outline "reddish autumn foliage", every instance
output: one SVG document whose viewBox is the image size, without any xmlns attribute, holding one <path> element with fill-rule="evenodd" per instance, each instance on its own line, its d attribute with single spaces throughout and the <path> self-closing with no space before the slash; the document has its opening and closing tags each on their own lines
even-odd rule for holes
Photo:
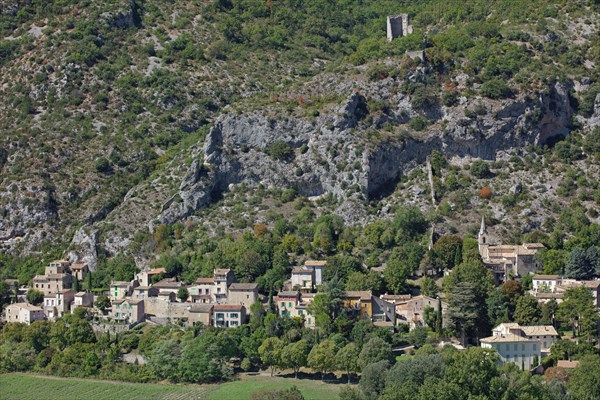
<svg viewBox="0 0 600 400">
<path fill-rule="evenodd" d="M 490 199 L 492 196 L 493 195 L 491 190 L 487 187 L 483 187 L 485 188 L 482 188 L 479 194 L 479 197 L 483 199 Z"/>
</svg>

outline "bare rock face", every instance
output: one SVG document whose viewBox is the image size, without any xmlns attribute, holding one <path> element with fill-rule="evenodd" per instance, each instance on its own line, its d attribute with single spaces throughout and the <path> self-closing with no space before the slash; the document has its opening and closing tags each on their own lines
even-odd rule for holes
<svg viewBox="0 0 600 400">
<path fill-rule="evenodd" d="M 82 227 L 75 233 L 70 246 L 71 250 L 68 254 L 68 260 L 72 262 L 80 262 L 87 263 L 91 271 L 95 271 L 98 261 L 98 255 L 97 246 L 99 233 L 97 229 L 91 229 L 88 227 Z"/>
<path fill-rule="evenodd" d="M 536 99 L 508 100 L 497 106 L 494 113 L 489 112 L 474 119 L 465 119 L 462 109 L 445 110 L 441 117 L 446 121 L 445 131 L 423 138 L 393 138 L 377 143 L 370 142 L 364 137 L 362 128 L 368 128 L 363 121 L 369 113 L 366 98 L 357 93 L 352 94 L 335 115 L 319 117 L 313 122 L 288 117 L 284 120 L 272 120 L 263 115 L 252 113 L 222 117 L 211 129 L 198 156 L 204 159 L 203 166 L 196 159 L 190 166 L 187 174 L 181 183 L 179 192 L 160 215 L 159 220 L 164 223 L 172 223 L 209 204 L 214 196 L 226 190 L 232 184 L 244 183 L 252 185 L 262 184 L 268 187 L 294 187 L 304 196 L 319 196 L 330 193 L 343 201 L 338 211 L 349 222 L 359 222 L 363 213 L 356 206 L 357 200 L 380 197 L 392 192 L 400 175 L 422 164 L 434 149 L 448 156 L 473 157 L 493 160 L 498 152 L 531 144 L 542 144 L 556 136 L 563 136 L 568 133 L 572 115 L 567 88 L 557 84 Z M 274 141 L 284 141 L 293 151 L 293 156 L 279 160 L 272 159 L 267 152 Z M 397 113 L 388 116 L 390 120 L 400 120 L 406 112 L 399 103 Z"/>
<path fill-rule="evenodd" d="M 110 27 L 123 29 L 135 27 L 139 27 L 141 24 L 141 19 L 139 14 L 140 10 L 138 5 L 132 0 L 128 0 L 115 4 L 115 9 L 111 12 L 107 12 L 101 15 L 102 21 Z"/>
<path fill-rule="evenodd" d="M 411 135 L 384 135 L 374 138 L 368 134 L 385 124 L 402 125 L 418 112 L 412 108 L 406 95 L 399 95 L 393 82 L 378 82 L 365 89 L 373 99 L 388 99 L 389 111 L 377 114 L 370 110 L 367 97 L 354 91 L 334 113 L 324 113 L 311 120 L 289 116 L 275 118 L 258 112 L 222 116 L 215 122 L 206 138 L 191 149 L 191 161 L 186 166 L 175 162 L 180 182 L 174 189 L 161 186 L 159 178 L 131 189 L 130 193 L 160 193 L 156 196 L 133 199 L 128 193 L 122 205 L 93 215 L 85 221 L 88 225 L 78 230 L 72 241 L 70 258 L 85 261 L 94 269 L 97 262 L 99 244 L 104 251 L 114 254 L 127 248 L 132 236 L 125 233 L 106 232 L 103 220 L 126 222 L 131 230 L 150 229 L 158 223 L 170 224 L 188 217 L 211 204 L 233 184 L 262 185 L 268 188 L 293 188 L 306 197 L 332 195 L 340 201 L 336 211 L 348 224 L 365 223 L 371 218 L 364 205 L 366 200 L 383 198 L 394 191 L 399 177 L 424 163 L 434 149 L 448 157 L 473 157 L 492 160 L 505 151 L 531 144 L 541 144 L 568 133 L 572 116 L 567 87 L 558 83 L 540 95 L 496 101 L 480 98 L 463 99 L 458 106 L 418 111 L 434 117 L 436 123 L 427 132 Z M 33 208 L 28 200 L 12 202 L 0 210 L 0 245 L 10 248 L 21 240 L 32 246 L 48 239 L 52 218 L 57 218 L 52 192 L 37 190 L 46 200 L 34 203 L 42 206 Z M 280 157 L 270 150 L 274 144 L 284 142 L 290 150 Z M 484 112 L 467 112 L 483 104 Z M 100 229 L 102 233 L 102 243 L 98 243 Z"/>
</svg>

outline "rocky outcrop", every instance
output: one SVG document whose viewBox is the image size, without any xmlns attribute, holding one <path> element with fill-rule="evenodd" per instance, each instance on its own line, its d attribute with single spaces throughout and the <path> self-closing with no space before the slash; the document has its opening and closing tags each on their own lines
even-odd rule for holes
<svg viewBox="0 0 600 400">
<path fill-rule="evenodd" d="M 138 4 L 133 0 L 129 0 L 116 5 L 118 8 L 113 11 L 104 13 L 100 16 L 103 22 L 110 27 L 123 29 L 141 26 L 141 15 L 140 17 L 141 10 Z"/>
<path fill-rule="evenodd" d="M 158 220 L 164 223 L 170 223 L 190 215 L 196 210 L 209 204 L 214 197 L 232 184 L 244 183 L 269 187 L 295 187 L 301 195 L 316 196 L 330 193 L 347 203 L 360 199 L 384 196 L 392 192 L 399 176 L 424 163 L 434 149 L 448 156 L 494 159 L 499 152 L 532 144 L 542 144 L 556 136 L 563 136 L 568 133 L 572 115 L 567 86 L 557 84 L 535 99 L 528 98 L 488 104 L 488 113 L 469 118 L 465 117 L 465 110 L 474 103 L 483 104 L 484 99 L 477 99 L 460 107 L 441 110 L 445 128 L 442 132 L 432 132 L 425 138 L 391 138 L 376 143 L 365 138 L 363 128 L 368 129 L 368 122 L 361 122 L 369 112 L 365 97 L 357 93 L 352 94 L 335 115 L 323 116 L 313 122 L 292 118 L 277 121 L 256 113 L 221 117 L 211 130 L 180 186 L 179 191 L 164 208 Z M 281 139 L 295 151 L 292 159 L 274 160 L 268 154 L 269 146 Z M 390 120 L 397 120 L 412 110 L 406 110 L 399 104 L 395 115 L 390 115 Z M 347 219 L 357 222 L 355 209 Z M 340 212 L 354 208 L 341 204 Z"/>
<path fill-rule="evenodd" d="M 78 229 L 73 238 L 70 246 L 71 250 L 68 254 L 68 260 L 72 262 L 80 262 L 87 263 L 91 271 L 95 271 L 98 261 L 98 253 L 97 246 L 99 235 L 99 230 L 88 227 L 83 227 Z"/>
<path fill-rule="evenodd" d="M 434 112 L 436 121 L 427 131 L 410 134 L 405 124 L 410 116 L 416 115 L 406 95 L 399 94 L 393 81 L 383 86 L 379 81 L 374 87 L 364 89 L 365 95 L 355 92 L 333 113 L 323 113 L 311 120 L 288 115 L 275 118 L 270 114 L 254 112 L 222 115 L 213 125 L 205 139 L 190 149 L 191 160 L 187 166 L 173 161 L 180 177 L 175 190 L 160 184 L 160 177 L 133 188 L 118 208 L 94 214 L 73 237 L 69 258 L 87 261 L 94 269 L 97 262 L 99 248 L 113 254 L 125 249 L 131 243 L 133 231 L 151 228 L 159 223 L 169 224 L 186 218 L 215 201 L 232 185 L 243 183 L 252 186 L 262 185 L 268 188 L 294 187 L 300 194 L 308 197 L 330 195 L 340 200 L 336 212 L 350 223 L 365 223 L 370 217 L 364 205 L 364 200 L 383 198 L 394 191 L 399 177 L 424 163 L 434 149 L 449 157 L 474 157 L 492 160 L 504 152 L 531 144 L 543 144 L 556 136 L 567 135 L 572 116 L 568 87 L 558 84 L 539 95 L 496 101 L 481 98 L 461 99 L 459 106 L 441 107 Z M 17 240 L 38 242 L 45 229 L 35 230 L 27 229 L 28 224 L 46 224 L 55 214 L 51 207 L 33 210 L 24 203 L 12 202 L 0 212 L 0 242 L 10 247 Z M 288 156 L 277 159 L 270 154 L 271 145 L 282 140 L 292 150 Z M 102 220 L 126 222 L 128 226 L 119 233 L 107 232 Z M 385 112 L 369 110 L 369 99 L 388 99 L 389 107 Z M 384 124 L 397 127 L 381 134 Z M 140 198 L 133 193 L 154 193 Z M 427 190 L 414 186 L 413 191 Z M 157 206 L 146 207 L 144 201 Z M 99 227 L 103 233 L 99 244 Z M 39 203 L 51 205 L 51 200 Z"/>
</svg>

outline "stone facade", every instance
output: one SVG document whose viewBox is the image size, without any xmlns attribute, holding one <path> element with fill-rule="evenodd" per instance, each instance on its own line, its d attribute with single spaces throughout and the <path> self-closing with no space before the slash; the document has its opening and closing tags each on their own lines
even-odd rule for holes
<svg viewBox="0 0 600 400">
<path fill-rule="evenodd" d="M 525 243 L 521 245 L 501 245 L 491 244 L 487 233 L 487 229 L 484 218 L 482 218 L 480 230 L 478 236 L 478 244 L 479 252 L 485 265 L 492 271 L 499 282 L 504 282 L 514 277 L 523 276 L 534 272 L 541 268 L 535 257 L 537 251 L 544 248 L 544 245 L 540 243 Z"/>
<path fill-rule="evenodd" d="M 408 14 L 401 14 L 393 16 L 387 16 L 387 37 L 388 41 L 392 41 L 394 39 L 398 37 L 407 36 L 413 33 L 413 26 L 409 24 L 409 18 Z"/>
<path fill-rule="evenodd" d="M 234 283 L 230 285 L 228 291 L 228 295 L 227 304 L 234 305 L 243 305 L 246 309 L 249 315 L 250 313 L 250 307 L 258 301 L 258 285 L 255 283 Z"/>
<path fill-rule="evenodd" d="M 23 323 L 29 325 L 33 322 L 37 320 L 43 320 L 46 318 L 43 309 L 39 307 L 26 303 L 15 303 L 6 307 L 5 314 L 5 318 L 6 322 L 12 322 Z"/>
</svg>

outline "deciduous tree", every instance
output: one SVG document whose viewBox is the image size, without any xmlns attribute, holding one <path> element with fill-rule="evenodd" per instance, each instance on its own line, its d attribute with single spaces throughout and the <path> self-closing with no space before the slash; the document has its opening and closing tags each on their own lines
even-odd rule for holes
<svg viewBox="0 0 600 400">
<path fill-rule="evenodd" d="M 282 352 L 284 345 L 281 339 L 275 337 L 271 337 L 264 340 L 262 344 L 258 349 L 258 350 L 262 363 L 270 367 L 270 373 L 273 377 L 274 369 L 275 367 L 281 365 L 282 361 Z"/>
<path fill-rule="evenodd" d="M 386 360 L 391 362 L 392 358 L 392 353 L 390 344 L 385 341 L 377 336 L 373 336 L 368 342 L 364 344 L 360 353 L 358 366 L 363 370 L 367 365 L 375 363 L 382 360 Z"/>
<path fill-rule="evenodd" d="M 297 378 L 298 372 L 301 367 L 306 366 L 310 347 L 306 340 L 300 340 L 296 342 L 291 343 L 284 347 L 281 353 L 281 357 L 283 366 L 287 367 L 292 368 L 294 372 L 295 378 Z"/>
<path fill-rule="evenodd" d="M 358 349 L 354 343 L 349 343 L 339 350 L 336 355 L 336 363 L 337 369 L 347 372 L 348 384 L 350 383 L 350 374 L 358 372 L 358 363 L 359 353 Z"/>
<path fill-rule="evenodd" d="M 336 344 L 332 340 L 326 339 L 314 347 L 309 354 L 308 359 L 308 366 L 314 370 L 321 373 L 321 377 L 323 380 L 325 374 L 334 370 L 335 368 Z"/>
</svg>

